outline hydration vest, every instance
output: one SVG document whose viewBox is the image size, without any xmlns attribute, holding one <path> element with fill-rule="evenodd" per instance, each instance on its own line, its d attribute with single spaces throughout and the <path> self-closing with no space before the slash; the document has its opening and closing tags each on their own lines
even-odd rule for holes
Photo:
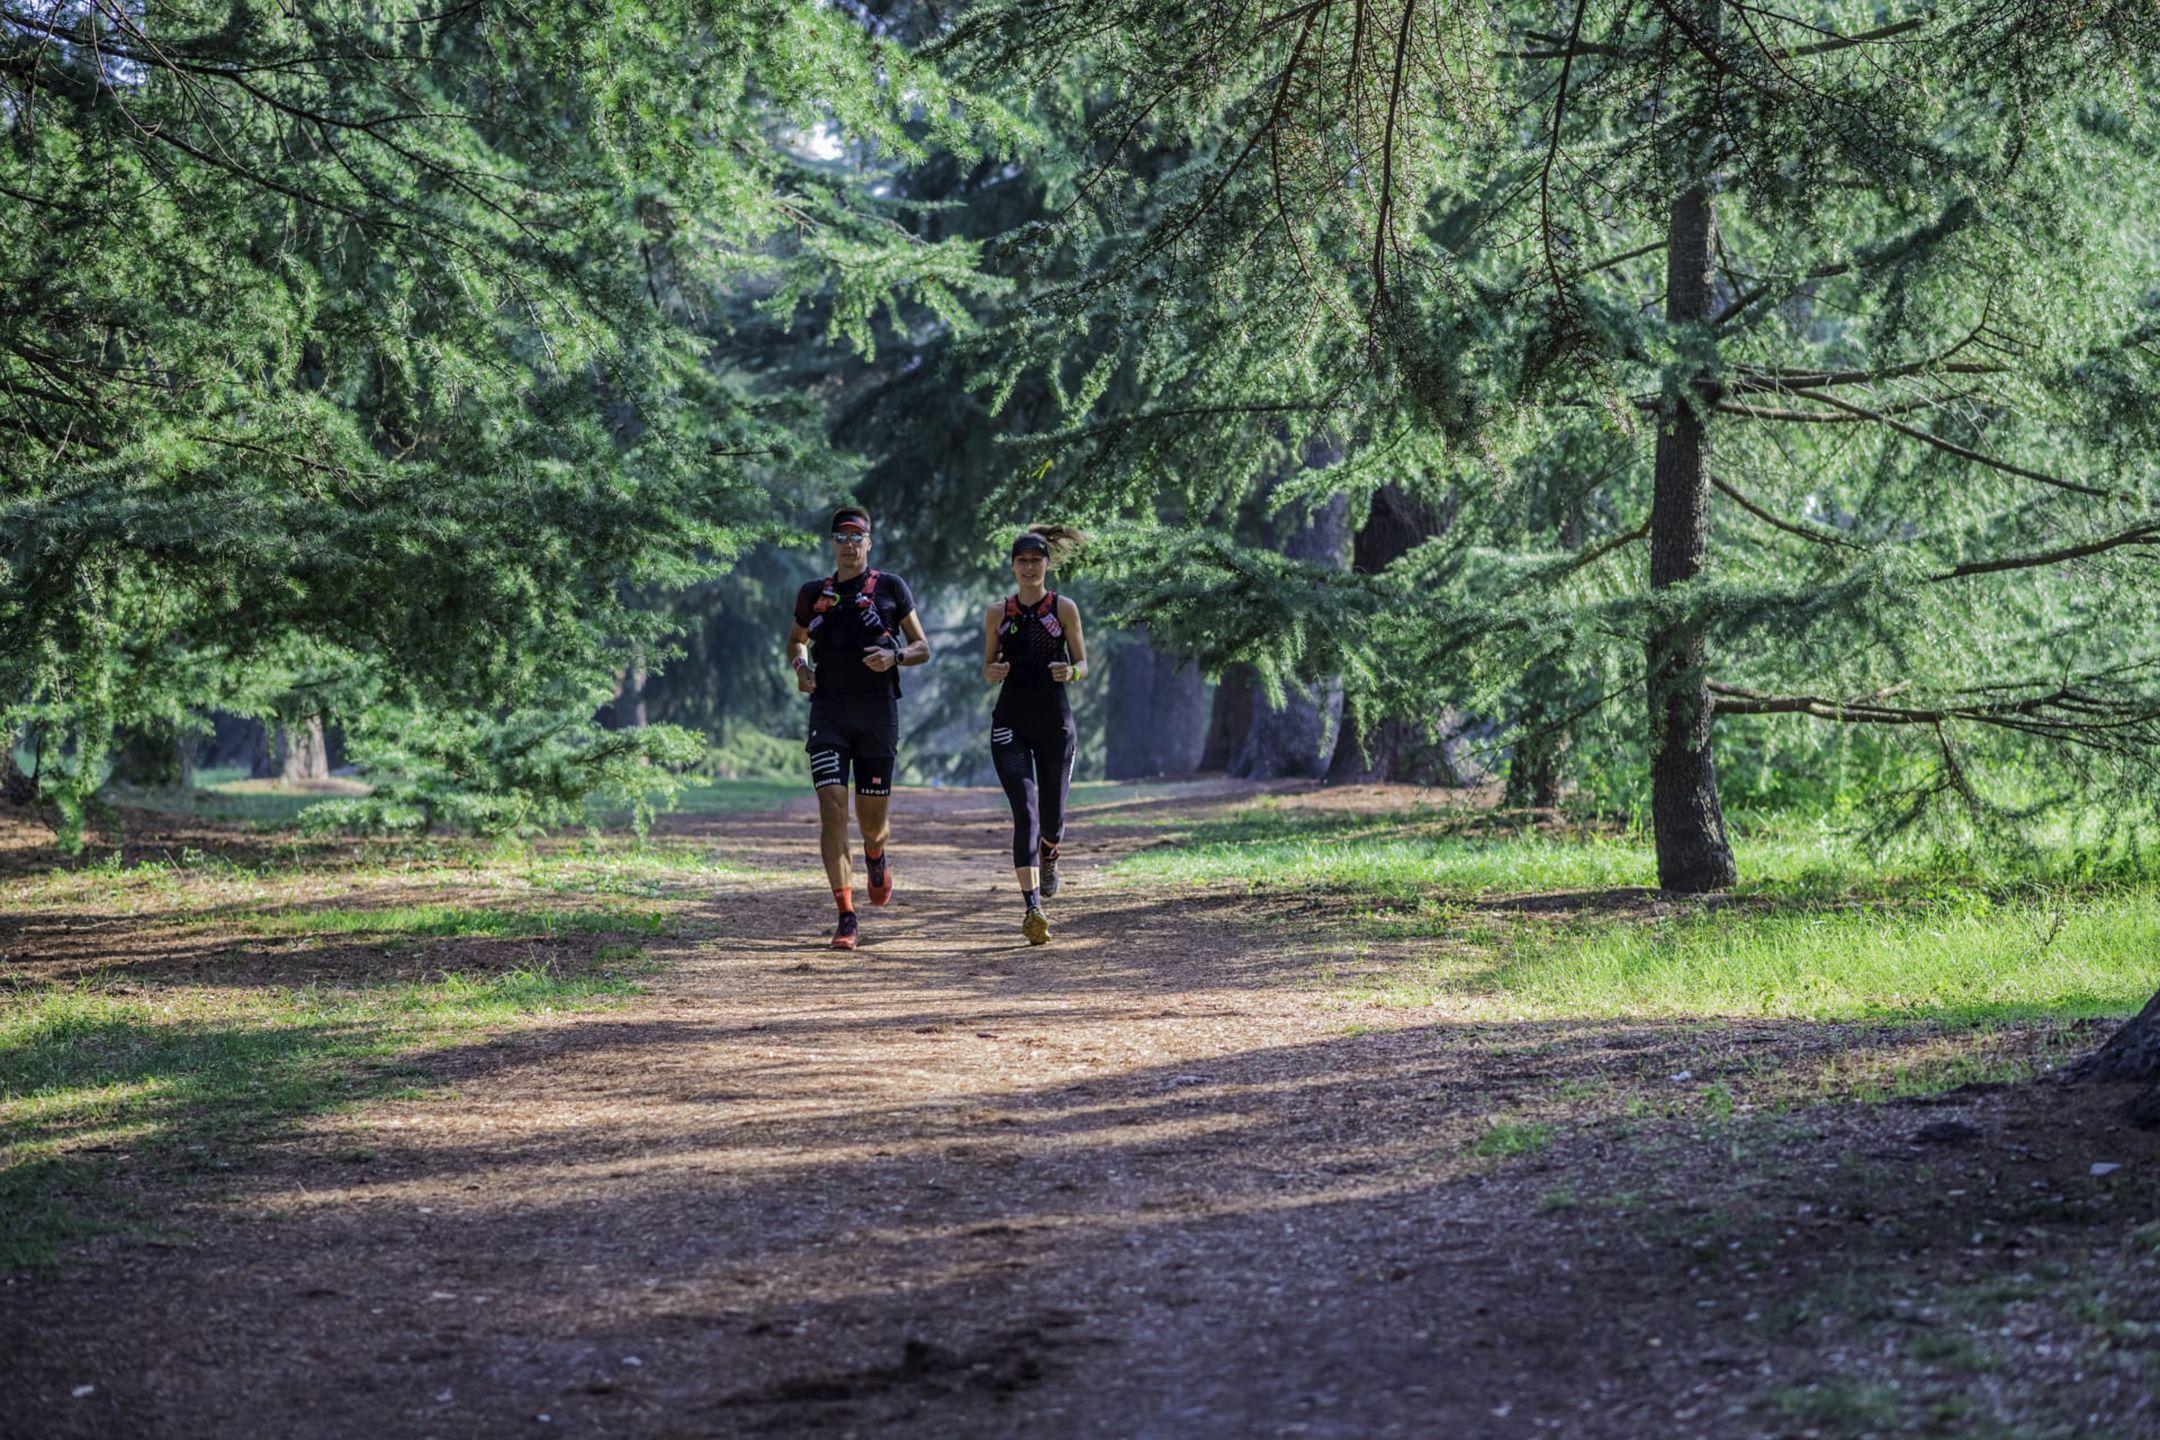
<svg viewBox="0 0 2160 1440">
<path fill-rule="evenodd" d="M 1018 635 L 1020 619 L 1024 613 L 1034 613 L 1045 632 L 1052 638 L 1062 640 L 1062 629 L 1056 613 L 1057 593 L 1046 591 L 1043 602 L 1036 602 L 1043 607 L 1039 612 L 1032 607 L 1023 607 L 1016 594 L 1006 597 L 1004 604 L 1006 622 L 1001 632 L 1008 637 Z"/>
<path fill-rule="evenodd" d="M 1047 666 L 1061 659 L 1069 659 L 1069 652 L 1057 614 L 1058 595 L 1047 591 L 1044 598 L 1034 606 L 1024 606 L 1014 594 L 1004 601 L 1004 622 L 1000 628 L 1000 652 L 1003 659 L 1017 668 L 1009 680 L 1031 685 L 1048 679 Z M 1051 643 L 1049 654 L 1036 653 L 1027 638 L 1027 621 L 1031 618 Z"/>
<path fill-rule="evenodd" d="M 872 643 L 892 643 L 897 650 L 900 645 L 874 603 L 875 588 L 880 577 L 878 571 L 872 569 L 865 572 L 862 586 L 854 601 L 859 623 Z M 812 607 L 813 613 L 806 627 L 806 633 L 814 639 L 829 614 L 840 607 L 837 574 L 826 578 L 822 592 Z"/>
</svg>

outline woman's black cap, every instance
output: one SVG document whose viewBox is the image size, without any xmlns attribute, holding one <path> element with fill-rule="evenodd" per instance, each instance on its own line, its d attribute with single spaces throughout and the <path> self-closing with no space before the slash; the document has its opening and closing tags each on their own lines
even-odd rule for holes
<svg viewBox="0 0 2160 1440">
<path fill-rule="evenodd" d="M 1039 553 L 1047 556 L 1050 551 L 1049 543 L 1042 535 L 1030 532 L 1021 534 L 1012 542 L 1011 555 L 1014 559 L 1029 553 Z"/>
</svg>

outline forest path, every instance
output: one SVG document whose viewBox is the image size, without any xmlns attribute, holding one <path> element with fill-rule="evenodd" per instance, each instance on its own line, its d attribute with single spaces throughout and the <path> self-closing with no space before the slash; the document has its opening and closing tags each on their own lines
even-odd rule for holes
<svg viewBox="0 0 2160 1440">
<path fill-rule="evenodd" d="M 896 902 L 864 913 L 864 949 L 832 952 L 810 809 L 669 821 L 670 832 L 706 835 L 741 872 L 685 918 L 718 937 L 652 947 L 668 964 L 640 999 L 430 1057 L 439 1094 L 333 1116 L 242 1180 L 188 1249 L 126 1249 L 102 1264 L 9 1282 L 0 1334 L 13 1374 L 0 1431 L 11 1435 L 636 1436 L 1473 1436 L 1695 1434 L 1754 1433 L 1731 1418 L 1791 1352 L 1754 1325 L 1762 1297 L 1688 1270 L 1697 1230 L 1637 1234 L 1549 1203 L 1550 1155 L 1498 1167 L 1464 1160 L 1469 1139 L 1558 1074 L 1552 1053 L 1662 1067 L 1687 1039 L 1652 1027 L 1608 1026 L 1591 1042 L 1552 1028 L 1454 1024 L 1431 1011 L 1347 1013 L 1292 943 L 1242 923 L 1235 900 L 1110 883 L 1100 863 L 1152 840 L 1148 819 L 1247 789 L 1177 791 L 1074 819 L 1053 945 L 1026 947 L 1004 852 L 1008 820 L 995 792 L 907 793 L 895 803 Z M 1626 1142 L 1574 1141 L 1573 1164 L 1623 1187 Z"/>
</svg>

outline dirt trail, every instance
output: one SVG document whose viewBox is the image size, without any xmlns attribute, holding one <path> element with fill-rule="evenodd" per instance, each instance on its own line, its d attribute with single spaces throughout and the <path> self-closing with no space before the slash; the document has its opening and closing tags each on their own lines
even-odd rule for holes
<svg viewBox="0 0 2160 1440">
<path fill-rule="evenodd" d="M 1240 924 L 1230 901 L 1107 884 L 1095 867 L 1148 832 L 1075 829 L 1051 947 L 1022 943 L 995 794 L 953 791 L 896 805 L 896 903 L 864 914 L 864 949 L 832 953 L 809 811 L 679 822 L 765 873 L 717 886 L 699 920 L 724 937 L 678 948 L 641 1001 L 440 1055 L 429 1066 L 452 1096 L 380 1104 L 327 1122 L 246 1177 L 188 1250 L 130 1250 L 0 1290 L 0 1432 L 10 1435 L 641 1436 L 1478 1436 L 1786 1433 L 1762 1395 L 1820 1358 L 1760 1325 L 1764 1297 L 1700 1269 L 1700 1229 L 1633 1231 L 1545 1201 L 1567 1164 L 1623 1176 L 1634 1141 L 1585 1137 L 1511 1166 L 1464 1166 L 1463 1139 L 1579 1051 L 1584 1065 L 1677 1043 L 1667 1032 L 1608 1025 L 1593 1040 L 1528 1030 L 1561 1060 L 1505 1043 L 1509 1029 L 1396 1012 L 1366 1033 L 1311 984 L 1310 964 Z M 1778 1229 L 1805 1179 L 1757 1191 Z M 2005 1134 L 2046 1123 L 2005 1100 L 1985 1123 Z M 1842 1233 L 1799 1241 L 1819 1265 L 1846 1243 Z M 1827 1142 L 1840 1154 L 1885 1142 L 1858 1130 Z"/>
</svg>

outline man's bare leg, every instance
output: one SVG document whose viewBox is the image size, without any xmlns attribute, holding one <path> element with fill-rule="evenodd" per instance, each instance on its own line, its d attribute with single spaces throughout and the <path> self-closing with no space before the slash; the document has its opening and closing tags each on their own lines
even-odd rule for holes
<svg viewBox="0 0 2160 1440">
<path fill-rule="evenodd" d="M 889 838 L 889 825 L 888 816 L 890 796 L 869 796 L 857 795 L 855 804 L 857 824 L 867 852 L 882 854 Z"/>
<path fill-rule="evenodd" d="M 848 787 L 843 784 L 821 786 L 816 792 L 819 801 L 821 854 L 831 888 L 837 892 L 851 887 L 852 875 L 848 830 Z M 884 801 L 878 801 L 881 816 Z M 864 807 L 872 802 L 864 800 Z"/>
</svg>

